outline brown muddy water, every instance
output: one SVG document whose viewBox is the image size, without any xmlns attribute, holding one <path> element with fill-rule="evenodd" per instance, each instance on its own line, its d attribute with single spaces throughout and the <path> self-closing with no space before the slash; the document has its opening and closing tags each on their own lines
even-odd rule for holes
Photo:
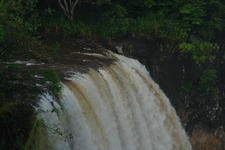
<svg viewBox="0 0 225 150">
<path fill-rule="evenodd" d="M 33 70 L 39 72 L 40 72 L 45 69 L 50 68 L 51 68 L 55 69 L 62 81 L 65 77 L 67 77 L 71 75 L 75 73 L 73 72 L 80 72 L 84 73 L 88 71 L 90 69 L 88 68 L 96 69 L 103 66 L 107 66 L 111 64 L 114 60 L 114 59 L 107 56 L 107 50 L 103 48 L 95 48 L 92 46 L 88 46 L 88 44 L 85 46 L 80 46 L 74 42 L 69 41 L 71 42 L 61 41 L 60 44 L 59 50 L 57 52 L 57 58 L 53 58 L 53 61 L 48 63 L 38 62 L 34 60 L 28 60 L 24 61 L 20 60 L 14 60 L 13 62 L 19 64 L 25 68 L 25 70 Z M 48 42 L 52 44 L 53 41 Z"/>
</svg>

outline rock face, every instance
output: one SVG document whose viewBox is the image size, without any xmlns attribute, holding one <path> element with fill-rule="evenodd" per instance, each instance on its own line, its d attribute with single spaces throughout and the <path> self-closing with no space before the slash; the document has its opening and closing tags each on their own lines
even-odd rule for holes
<svg viewBox="0 0 225 150">
<path fill-rule="evenodd" d="M 119 46 L 115 46 L 116 49 L 118 53 L 123 55 L 124 54 L 122 48 L 123 48 L 122 44 Z"/>
<path fill-rule="evenodd" d="M 193 149 L 213 150 L 224 150 L 225 148 L 225 131 L 224 133 L 223 128 L 219 127 L 219 128 L 212 132 L 210 131 L 199 128 L 194 129 L 190 138 L 191 144 L 192 142 Z"/>
</svg>

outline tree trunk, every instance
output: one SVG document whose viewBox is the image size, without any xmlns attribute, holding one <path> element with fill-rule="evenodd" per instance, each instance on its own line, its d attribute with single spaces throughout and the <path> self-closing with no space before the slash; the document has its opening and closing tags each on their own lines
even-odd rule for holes
<svg viewBox="0 0 225 150">
<path fill-rule="evenodd" d="M 62 0 L 58 0 L 58 2 L 63 11 L 65 16 L 70 20 L 73 20 L 74 12 L 74 10 L 79 1 L 80 0 L 75 0 L 75 3 L 73 0 L 69 0 L 69 4 L 67 1 L 68 0 L 64 0 L 62 3 Z"/>
</svg>

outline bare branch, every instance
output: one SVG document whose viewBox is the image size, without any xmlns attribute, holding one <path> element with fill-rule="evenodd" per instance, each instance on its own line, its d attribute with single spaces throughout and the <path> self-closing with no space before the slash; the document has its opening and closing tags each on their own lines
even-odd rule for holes
<svg viewBox="0 0 225 150">
<path fill-rule="evenodd" d="M 68 5 L 66 0 L 64 0 L 65 7 L 67 12 L 69 13 Z"/>
<path fill-rule="evenodd" d="M 61 1 L 62 0 L 58 0 L 58 2 L 61 8 L 62 8 L 65 14 L 66 10 Z"/>
<path fill-rule="evenodd" d="M 72 6 L 72 0 L 70 0 L 69 4 L 70 2 L 70 9 Z"/>
<path fill-rule="evenodd" d="M 78 3 L 79 1 L 80 0 L 76 0 L 73 6 L 72 7 L 73 11 L 75 7 Z"/>
<path fill-rule="evenodd" d="M 78 3 L 79 0 L 76 0 L 71 9 L 71 19 L 73 19 L 73 15 L 75 7 Z"/>
<path fill-rule="evenodd" d="M 61 1 L 62 0 L 58 0 L 58 2 L 64 13 L 66 17 L 70 18 L 70 17 L 69 13 L 63 5 Z"/>
<path fill-rule="evenodd" d="M 73 18 L 74 10 L 79 1 L 80 0 L 75 0 L 75 3 L 73 0 L 69 0 L 69 4 L 68 6 L 67 0 L 64 0 L 63 2 L 65 3 L 62 3 L 62 1 L 63 0 L 58 0 L 58 2 L 64 13 L 66 17 L 70 19 L 71 21 Z"/>
</svg>

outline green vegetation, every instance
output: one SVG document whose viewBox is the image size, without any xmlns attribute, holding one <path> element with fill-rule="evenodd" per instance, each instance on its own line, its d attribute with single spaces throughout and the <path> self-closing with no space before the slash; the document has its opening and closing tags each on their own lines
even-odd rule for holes
<svg viewBox="0 0 225 150">
<path fill-rule="evenodd" d="M 204 71 L 200 77 L 200 80 L 198 84 L 198 88 L 199 92 L 203 93 L 204 94 L 215 96 L 216 94 L 216 89 L 214 87 L 216 83 L 217 78 L 216 74 L 216 70 L 212 70 L 208 69 Z"/>
<path fill-rule="evenodd" d="M 200 41 L 196 41 L 192 43 L 188 43 L 184 42 L 178 45 L 178 49 L 179 48 L 181 53 L 189 53 L 191 57 L 195 62 L 196 64 L 200 65 L 207 62 L 211 62 L 212 63 L 215 59 L 215 55 L 213 55 L 210 53 L 219 49 L 219 46 L 217 44 L 209 43 L 211 42 Z"/>
<path fill-rule="evenodd" d="M 101 31 L 102 34 L 105 39 L 113 39 L 118 38 L 124 36 L 127 32 L 129 28 L 129 22 L 128 18 L 126 18 L 127 13 L 125 8 L 123 6 L 117 5 L 112 5 L 107 11 L 103 13 L 103 19 L 100 21 L 103 22 L 103 27 Z"/>
<path fill-rule="evenodd" d="M 37 87 L 37 83 L 41 84 L 41 81 L 33 76 L 37 73 L 24 70 L 24 68 L 15 63 L 8 64 L 5 62 L 12 62 L 19 58 L 21 60 L 34 59 L 39 62 L 48 59 L 49 61 L 52 55 L 56 51 L 55 47 L 48 46 L 36 38 L 39 33 L 39 28 L 41 25 L 39 14 L 41 13 L 35 9 L 38 0 L 21 1 L 23 0 L 1 0 L 0 3 L 0 126 L 1 130 L 0 139 L 0 149 L 4 150 L 8 149 L 13 150 L 20 150 L 25 149 L 31 134 L 33 130 L 36 130 L 36 114 L 34 108 L 38 103 L 39 101 L 38 95 L 44 92 L 46 88 L 55 92 L 59 92 L 59 87 L 57 90 L 44 84 L 45 88 Z M 49 85 L 59 85 L 59 80 L 51 73 L 53 81 L 48 75 Z"/>
<path fill-rule="evenodd" d="M 224 26 L 223 22 L 224 20 L 224 4 L 219 0 L 214 0 L 209 2 L 205 0 L 193 1 L 172 1 L 166 0 L 157 2 L 153 0 L 144 0 L 140 1 L 134 0 L 130 1 L 120 0 L 99 1 L 96 3 L 93 1 L 85 1 L 79 0 L 79 7 L 74 8 L 75 14 L 73 18 L 66 21 L 69 22 L 74 22 L 71 24 L 67 23 L 70 29 L 76 27 L 76 34 L 81 35 L 90 35 L 89 33 L 95 34 L 96 36 L 108 39 L 114 39 L 122 36 L 129 32 L 133 32 L 137 31 L 147 33 L 151 35 L 157 34 L 157 36 L 176 40 L 185 40 L 191 32 L 195 32 L 204 39 L 208 40 L 213 38 L 213 34 L 215 30 L 222 30 Z M 47 22 L 56 22 L 59 18 L 54 16 L 62 14 L 62 10 L 58 8 L 56 2 L 50 1 L 49 5 L 44 6 L 42 1 L 38 3 L 45 9 L 50 6 L 55 6 L 50 9 L 54 9 L 53 17 Z M 61 30 L 62 33 L 66 31 L 62 28 Z M 74 29 L 70 32 L 73 33 Z M 65 19 L 63 24 L 65 25 Z M 85 23 L 85 26 L 81 25 Z M 88 28 L 90 30 L 84 30 Z"/>
<path fill-rule="evenodd" d="M 60 80 L 56 73 L 54 69 L 50 68 L 43 71 L 43 78 L 44 76 L 43 82 L 46 83 L 47 85 L 48 88 L 53 95 L 58 95 L 62 87 L 61 88 Z M 48 83 L 45 82 L 51 82 L 49 83 Z"/>
<path fill-rule="evenodd" d="M 181 94 L 188 94 L 191 90 L 192 86 L 193 88 L 193 83 L 192 82 L 188 82 L 182 81 L 181 84 Z"/>
<path fill-rule="evenodd" d="M 24 71 L 16 64 L 12 64 L 7 67 L 1 68 L 0 77 L 0 100 L 1 98 L 0 105 L 0 116 L 1 124 L 0 122 L 1 132 L 0 145 L 1 149 L 23 149 L 23 146 L 29 136 L 29 131 L 32 126 L 33 122 L 35 118 L 33 106 L 37 104 L 38 101 L 37 94 L 41 93 L 41 89 L 35 86 L 35 81 L 33 76 L 28 71 Z"/>
<path fill-rule="evenodd" d="M 44 80 L 42 81 L 34 77 L 34 73 L 26 71 L 17 64 L 11 64 L 6 67 L 1 68 L 0 77 L 0 90 L 1 88 L 0 97 L 1 101 L 0 102 L 0 121 L 1 119 L 0 128 L 1 126 L 0 147 L 2 149 L 24 149 L 24 147 L 27 143 L 28 138 L 32 138 L 29 132 L 35 132 L 32 130 L 36 130 L 37 125 L 36 118 L 36 114 L 33 107 L 36 106 L 39 101 L 38 95 L 46 91 L 46 89 L 53 94 L 58 95 L 61 88 L 59 79 L 53 69 L 48 69 L 43 72 Z M 43 88 L 37 86 L 37 83 L 43 85 Z"/>
</svg>

